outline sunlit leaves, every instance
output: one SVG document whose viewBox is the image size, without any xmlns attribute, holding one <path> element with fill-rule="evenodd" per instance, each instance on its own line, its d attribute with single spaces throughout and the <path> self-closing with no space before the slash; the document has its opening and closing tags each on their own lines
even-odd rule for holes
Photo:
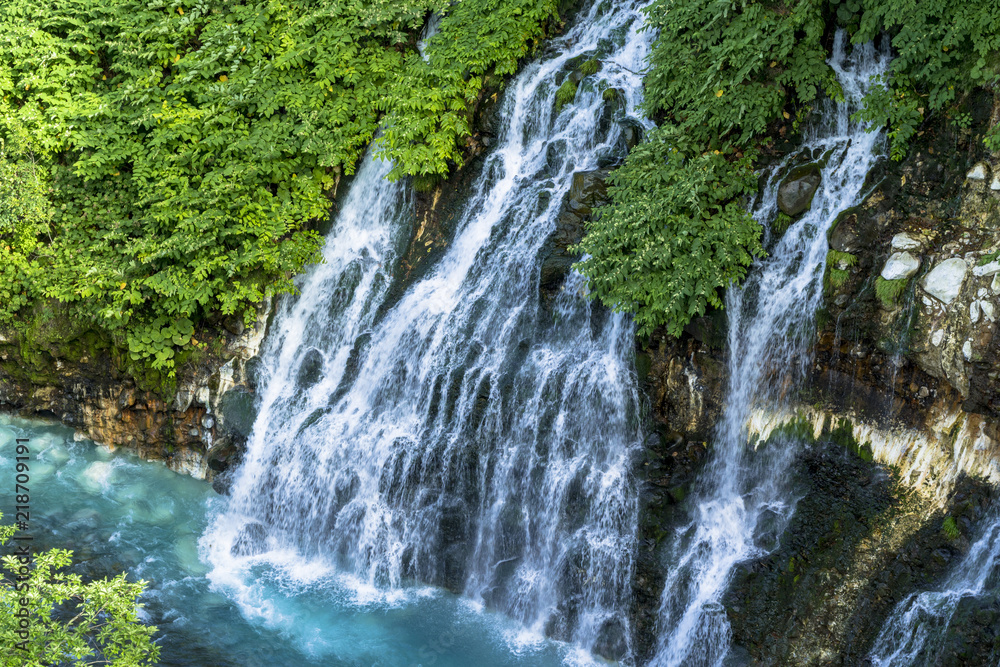
<svg viewBox="0 0 1000 667">
<path fill-rule="evenodd" d="M 977 86 L 995 85 L 1000 79 L 1000 3 L 947 0 L 928 2 L 913 0 L 862 0 L 863 11 L 858 32 L 853 36 L 856 42 L 868 41 L 884 33 L 890 34 L 894 55 L 887 81 L 889 91 L 876 90 L 867 96 L 865 107 L 859 116 L 879 126 L 888 125 L 893 159 L 900 159 L 905 155 L 907 143 L 923 119 L 921 109 L 938 110 L 950 105 Z"/>
<path fill-rule="evenodd" d="M 610 205 L 599 210 L 578 250 L 587 255 L 576 267 L 588 278 L 592 295 L 617 310 L 631 312 L 642 335 L 662 326 L 672 335 L 679 335 L 691 318 L 705 313 L 708 307 L 722 308 L 722 290 L 743 279 L 754 258 L 761 255 L 760 227 L 743 207 L 744 198 L 757 190 L 752 161 L 757 141 L 789 104 L 809 104 L 822 89 L 836 95 L 837 88 L 821 44 L 825 26 L 821 0 L 801 0 L 776 7 L 768 3 L 734 0 L 656 0 L 647 9 L 649 29 L 660 31 L 649 59 L 650 68 L 645 80 L 647 111 L 662 121 L 613 174 Z"/>
<path fill-rule="evenodd" d="M 51 298 L 71 305 L 76 315 L 127 344 L 132 359 L 173 374 L 175 353 L 188 344 L 189 337 L 161 334 L 173 321 L 198 321 L 210 313 L 254 318 L 254 305 L 268 295 L 293 290 L 292 276 L 318 257 L 319 237 L 307 228 L 330 214 L 330 194 L 341 176 L 352 173 L 382 123 L 385 128 L 379 150 L 397 163 L 396 173 L 444 173 L 461 158 L 457 146 L 469 133 L 470 111 L 488 73 L 510 74 L 555 13 L 554 0 L 367 0 L 228 3 L 220 0 L 11 0 L 0 19 L 0 142 L 22 137 L 24 158 L 0 150 L 0 192 L 7 208 L 0 209 L 1 321 L 11 321 L 33 298 Z M 415 52 L 416 37 L 431 13 L 445 14 L 430 67 Z"/>
</svg>

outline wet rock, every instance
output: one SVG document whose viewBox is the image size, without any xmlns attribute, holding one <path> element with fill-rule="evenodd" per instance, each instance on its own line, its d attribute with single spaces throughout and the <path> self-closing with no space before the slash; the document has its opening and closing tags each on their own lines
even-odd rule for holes
<svg viewBox="0 0 1000 667">
<path fill-rule="evenodd" d="M 632 122 L 625 123 L 623 130 L 623 136 L 626 146 L 630 150 L 640 143 L 643 137 L 643 128 L 638 123 Z"/>
<path fill-rule="evenodd" d="M 898 233 L 892 239 L 891 246 L 894 251 L 903 251 L 920 250 L 924 242 L 908 233 Z"/>
<path fill-rule="evenodd" d="M 778 193 L 778 206 L 786 215 L 795 216 L 807 210 L 811 205 L 813 197 L 821 182 L 821 172 L 818 164 L 811 163 L 792 170 L 779 186 Z"/>
<path fill-rule="evenodd" d="M 881 273 L 881 277 L 886 280 L 892 280 L 907 279 L 916 274 L 920 266 L 920 260 L 908 252 L 899 252 L 890 256 Z"/>
<path fill-rule="evenodd" d="M 976 163 L 968 172 L 966 177 L 970 180 L 982 181 L 987 179 L 989 172 L 989 166 L 983 161 Z"/>
<path fill-rule="evenodd" d="M 949 304 L 957 298 L 961 290 L 968 272 L 968 265 L 963 259 L 953 258 L 944 261 L 935 266 L 925 277 L 923 281 L 924 290 L 945 304 Z"/>
<path fill-rule="evenodd" d="M 219 401 L 218 413 L 222 428 L 230 435 L 244 440 L 251 432 L 256 416 L 254 397 L 244 387 L 236 387 L 226 392 Z"/>
<path fill-rule="evenodd" d="M 547 240 L 542 250 L 543 256 L 540 274 L 540 285 L 543 290 L 552 291 L 558 289 L 574 263 L 579 259 L 579 255 L 569 252 L 569 247 L 579 242 L 584 236 L 584 224 L 595 208 L 607 201 L 605 180 L 608 173 L 605 169 L 574 174 L 572 184 L 556 222 L 556 228 Z"/>
<path fill-rule="evenodd" d="M 314 348 L 310 348 L 305 354 L 300 364 L 297 376 L 297 382 L 300 387 L 307 387 L 316 383 L 321 377 L 325 361 L 322 353 Z"/>
<path fill-rule="evenodd" d="M 596 654 L 615 662 L 623 660 L 628 654 L 627 633 L 621 622 L 617 618 L 606 622 L 601 626 L 594 644 L 593 650 Z"/>
<path fill-rule="evenodd" d="M 222 325 L 228 332 L 236 336 L 240 336 L 244 333 L 245 329 L 243 318 L 240 316 L 231 315 L 224 318 Z"/>
<path fill-rule="evenodd" d="M 231 548 L 232 555 L 237 556 L 253 556 L 267 551 L 267 531 L 263 524 L 256 522 L 250 522 L 241 528 Z"/>
</svg>

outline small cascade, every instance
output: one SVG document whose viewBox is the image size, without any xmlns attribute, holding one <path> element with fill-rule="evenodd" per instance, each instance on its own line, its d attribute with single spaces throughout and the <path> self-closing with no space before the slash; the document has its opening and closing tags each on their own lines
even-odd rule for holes
<svg viewBox="0 0 1000 667">
<path fill-rule="evenodd" d="M 823 179 L 809 210 L 791 225 L 765 259 L 755 265 L 742 289 L 729 289 L 726 308 L 729 315 L 729 381 L 722 415 L 712 443 L 712 456 L 700 480 L 700 489 L 690 497 L 691 521 L 677 531 L 667 562 L 667 574 L 659 614 L 658 648 L 652 664 L 660 666 L 721 665 L 730 648 L 730 628 L 721 600 L 736 565 L 773 550 L 795 506 L 787 474 L 797 450 L 795 441 L 772 442 L 757 452 L 748 447 L 748 422 L 755 408 L 784 405 L 808 368 L 809 350 L 815 336 L 814 314 L 820 304 L 828 245 L 826 232 L 841 212 L 857 202 L 869 169 L 881 153 L 882 135 L 850 120 L 873 77 L 884 71 L 889 59 L 867 44 L 847 53 L 844 33 L 838 33 L 830 62 L 844 91 L 844 102 L 826 104 L 821 122 L 808 131 L 802 152 L 819 161 Z M 777 210 L 777 186 L 773 178 L 754 214 L 763 223 L 775 218 Z"/>
<path fill-rule="evenodd" d="M 915 667 L 937 665 L 956 611 L 965 598 L 996 600 L 1000 595 L 1000 515 L 995 511 L 992 519 L 982 521 L 986 528 L 967 553 L 951 572 L 939 590 L 911 594 L 898 604 L 884 625 L 872 649 L 871 664 L 877 667 Z"/>
<path fill-rule="evenodd" d="M 588 302 L 581 277 L 572 273 L 554 298 L 543 303 L 538 288 L 543 249 L 577 173 L 597 170 L 608 156 L 625 154 L 622 121 L 643 124 L 635 112 L 642 90 L 640 71 L 653 35 L 643 30 L 639 2 L 596 4 L 509 84 L 499 115 L 505 124 L 456 223 L 455 235 L 442 259 L 391 303 L 386 298 L 407 212 L 403 186 L 383 180 L 390 166 L 370 161 L 362 169 L 326 243 L 326 262 L 303 279 L 299 298 L 286 300 L 268 335 L 259 412 L 242 466 L 234 478 L 231 498 L 201 542 L 221 586 L 239 586 L 225 573 L 246 570 L 248 562 L 321 561 L 339 575 L 338 585 L 397 597 L 416 581 L 441 585 L 522 622 L 532 636 L 549 635 L 606 655 L 625 658 L 632 650 L 628 616 L 639 503 L 631 462 L 642 439 L 633 358 L 634 334 L 630 321 Z M 601 61 L 601 72 L 580 77 L 575 100 L 557 109 L 556 91 L 578 62 L 591 58 Z M 615 89 L 612 103 L 603 92 Z"/>
</svg>

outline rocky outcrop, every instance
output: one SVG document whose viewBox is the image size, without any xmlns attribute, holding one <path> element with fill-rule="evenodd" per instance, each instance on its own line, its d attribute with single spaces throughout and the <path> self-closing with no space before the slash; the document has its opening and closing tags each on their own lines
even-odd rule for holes
<svg viewBox="0 0 1000 667">
<path fill-rule="evenodd" d="M 971 113 L 980 123 L 970 131 L 943 123 L 927 126 L 903 163 L 884 163 L 868 198 L 839 221 L 831 236 L 831 250 L 852 253 L 855 259 L 843 280 L 827 280 L 824 333 L 834 355 L 854 355 L 856 362 L 837 371 L 856 377 L 874 371 L 889 397 L 883 404 L 899 403 L 931 417 L 930 422 L 975 424 L 967 456 L 962 457 L 969 473 L 994 475 L 1000 460 L 995 424 L 1000 415 L 1000 277 L 1000 190 L 991 189 L 991 177 L 1000 167 L 1000 155 L 987 153 L 979 138 L 990 122 L 1000 121 L 1000 101 L 985 96 L 971 104 Z M 910 423 L 911 427 L 934 433 L 933 425 Z M 912 384 L 902 380 L 920 375 Z"/>
<path fill-rule="evenodd" d="M 578 172 L 574 174 L 572 184 L 566 196 L 556 221 L 556 227 L 545 242 L 542 251 L 542 261 L 540 271 L 540 287 L 543 293 L 553 294 L 562 284 L 567 274 L 571 271 L 572 265 L 581 258 L 578 254 L 569 252 L 569 248 L 582 240 L 585 232 L 584 223 L 590 219 L 593 209 L 607 202 L 605 179 L 609 173 L 606 169 L 587 172 Z"/>
<path fill-rule="evenodd" d="M 816 163 L 811 163 L 794 168 L 780 184 L 778 190 L 777 202 L 780 210 L 787 215 L 795 216 L 807 210 L 811 205 L 812 200 L 822 180 L 820 165 Z"/>
<path fill-rule="evenodd" d="M 113 342 L 67 316 L 58 304 L 50 303 L 37 307 L 29 323 L 0 332 L 0 406 L 23 414 L 55 418 L 76 429 L 77 435 L 113 449 L 124 447 L 146 459 L 163 461 L 170 469 L 208 480 L 229 467 L 253 420 L 253 368 L 264 334 L 269 308 L 269 301 L 260 308 L 255 326 L 237 335 L 220 326 L 194 334 L 206 346 L 179 359 L 175 382 L 152 374 L 144 375 Z"/>
<path fill-rule="evenodd" d="M 1000 155 L 987 154 L 979 138 L 989 122 L 1000 122 L 1000 102 L 986 98 L 971 101 L 972 130 L 937 122 L 921 128 L 910 155 L 900 163 L 883 162 L 870 177 L 865 200 L 841 215 L 829 234 L 831 252 L 812 365 L 802 386 L 782 411 L 755 411 L 750 424 L 751 436 L 764 446 L 773 435 L 794 432 L 802 446 L 791 471 L 798 497 L 795 514 L 773 552 L 738 569 L 724 602 L 733 633 L 732 665 L 864 665 L 873 641 L 894 606 L 911 593 L 935 586 L 968 549 L 978 522 L 996 502 L 1000 479 L 1000 337 L 1000 178 Z M 721 405 L 726 370 L 722 345 L 707 322 L 698 322 L 678 342 L 653 338 L 636 357 L 657 431 L 646 447 L 637 585 L 636 634 L 640 658 L 651 655 L 646 629 L 658 606 L 664 540 L 690 516 L 684 501 L 711 449 L 711 429 Z M 944 641 L 943 665 L 974 664 L 993 650 L 1000 615 L 970 599 L 956 614 L 967 620 Z M 789 186 L 783 213 L 798 212 L 802 202 L 793 202 Z"/>
</svg>

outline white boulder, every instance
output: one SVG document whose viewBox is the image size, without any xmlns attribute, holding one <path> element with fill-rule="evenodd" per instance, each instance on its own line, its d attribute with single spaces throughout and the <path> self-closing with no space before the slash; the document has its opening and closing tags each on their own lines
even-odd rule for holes
<svg viewBox="0 0 1000 667">
<path fill-rule="evenodd" d="M 993 303 L 988 301 L 981 301 L 980 305 L 984 318 L 991 323 L 996 322 L 996 314 L 995 307 Z"/>
<path fill-rule="evenodd" d="M 964 344 L 962 348 L 963 354 L 966 360 L 971 360 L 973 352 L 971 341 L 967 340 Z"/>
<path fill-rule="evenodd" d="M 968 272 L 968 264 L 961 258 L 951 258 L 940 263 L 931 270 L 923 279 L 923 287 L 925 291 L 945 304 L 950 304 L 960 293 Z"/>
<path fill-rule="evenodd" d="M 920 266 L 920 260 L 908 252 L 899 252 L 891 255 L 881 273 L 882 278 L 886 280 L 894 280 L 910 278 L 917 272 Z"/>
<path fill-rule="evenodd" d="M 923 243 L 922 241 L 907 233 L 899 233 L 892 238 L 891 245 L 892 250 L 897 251 L 903 251 L 918 250 L 922 247 Z"/>
<path fill-rule="evenodd" d="M 979 180 L 981 181 L 986 180 L 988 173 L 988 167 L 985 162 L 977 162 L 967 174 L 967 178 L 971 180 Z"/>
<path fill-rule="evenodd" d="M 975 266 L 973 269 L 973 275 L 979 277 L 996 275 L 996 274 L 1000 273 L 1000 261 L 996 260 L 981 266 Z"/>
</svg>

